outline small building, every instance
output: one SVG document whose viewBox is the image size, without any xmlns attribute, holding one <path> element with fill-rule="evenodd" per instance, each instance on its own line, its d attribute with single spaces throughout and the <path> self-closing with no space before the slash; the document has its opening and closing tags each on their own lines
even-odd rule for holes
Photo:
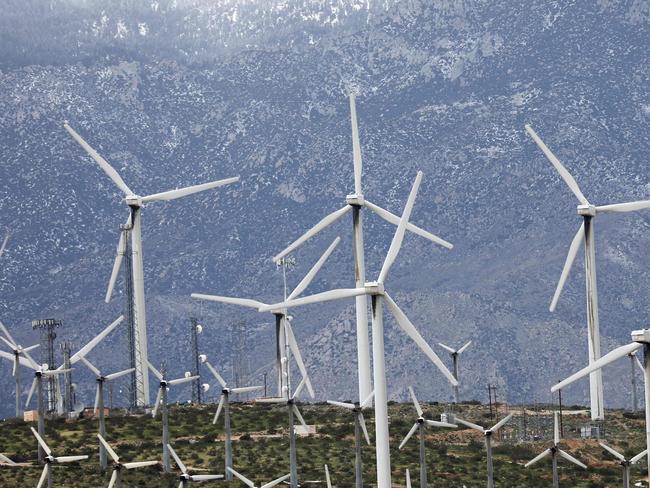
<svg viewBox="0 0 650 488">
<path fill-rule="evenodd" d="M 23 420 L 26 422 L 34 422 L 38 420 L 38 410 L 31 410 L 27 411 L 24 411 L 23 416 Z"/>
<path fill-rule="evenodd" d="M 99 414 L 99 409 L 96 414 L 94 408 L 90 407 L 86 408 L 85 407 L 81 415 L 82 418 L 98 418 Z M 110 409 L 106 407 L 104 409 L 104 415 L 105 417 L 109 417 Z"/>
<path fill-rule="evenodd" d="M 302 437 L 305 436 L 312 435 L 316 434 L 316 426 L 314 425 L 304 425 L 300 424 L 294 426 L 294 430 L 295 434 Z"/>
</svg>

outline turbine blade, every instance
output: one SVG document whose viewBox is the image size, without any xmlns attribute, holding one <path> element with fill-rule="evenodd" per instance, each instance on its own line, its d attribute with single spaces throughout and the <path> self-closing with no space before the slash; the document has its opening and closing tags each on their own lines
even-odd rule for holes
<svg viewBox="0 0 650 488">
<path fill-rule="evenodd" d="M 363 416 L 362 412 L 358 412 L 359 418 L 359 422 L 365 438 L 368 445 L 370 445 L 371 444 L 366 424 L 364 416 Z"/>
<path fill-rule="evenodd" d="M 185 383 L 190 382 L 200 377 L 198 376 L 200 375 L 193 375 L 195 376 L 190 376 L 171 380 L 167 382 L 169 386 L 173 386 L 178 385 Z"/>
<path fill-rule="evenodd" d="M 573 177 L 532 128 L 529 124 L 524 126 L 529 135 L 543 152 L 558 172 L 569 188 L 583 205 L 588 205 L 589 203 L 581 191 L 577 183 Z"/>
<path fill-rule="evenodd" d="M 97 383 L 96 388 L 96 392 L 94 404 L 94 408 L 93 410 L 96 415 L 98 411 L 98 407 L 100 398 L 100 394 L 99 383 Z"/>
<path fill-rule="evenodd" d="M 457 352 L 452 348 L 442 343 L 438 343 L 438 345 L 446 350 L 450 353 L 453 354 Z"/>
<path fill-rule="evenodd" d="M 67 131 L 88 154 L 101 168 L 126 196 L 134 194 L 133 193 L 123 180 L 116 170 L 101 156 L 73 129 L 69 126 L 67 122 L 64 122 L 64 127 Z"/>
<path fill-rule="evenodd" d="M 406 488 L 412 488 L 410 476 L 410 473 L 408 469 L 406 469 Z"/>
<path fill-rule="evenodd" d="M 432 242 L 448 249 L 453 249 L 453 244 L 409 222 L 406 226 L 406 230 L 422 237 Z M 364 205 L 386 221 L 394 225 L 399 225 L 400 217 L 365 199 Z"/>
<path fill-rule="evenodd" d="M 403 447 L 417 430 L 419 426 L 418 422 L 414 423 L 412 427 L 407 434 L 400 444 L 398 448 L 400 451 Z"/>
<path fill-rule="evenodd" d="M 156 369 L 150 361 L 147 361 L 150 371 L 161 381 L 163 380 L 163 376 L 161 372 Z"/>
<path fill-rule="evenodd" d="M 596 207 L 596 211 L 599 213 L 614 212 L 618 213 L 627 212 L 631 212 L 644 209 L 650 208 L 650 200 L 645 200 L 641 201 L 637 201 L 625 203 L 605 205 Z"/>
<path fill-rule="evenodd" d="M 368 407 L 372 401 L 375 393 L 374 390 L 360 403 L 360 407 L 362 410 Z"/>
<path fill-rule="evenodd" d="M 219 180 L 187 187 L 159 193 L 143 197 L 141 202 L 146 203 L 158 201 L 168 201 L 184 197 L 196 193 L 222 186 L 224 186 L 239 181 L 239 176 L 235 177 Z"/>
<path fill-rule="evenodd" d="M 525 469 L 532 465 L 536 463 L 546 457 L 552 453 L 551 449 L 547 449 L 540 454 L 524 465 Z"/>
<path fill-rule="evenodd" d="M 408 388 L 411 398 L 419 417 L 423 417 L 423 411 L 419 403 L 411 386 L 408 387 Z"/>
<path fill-rule="evenodd" d="M 470 340 L 458 350 L 458 354 L 461 354 L 471 345 L 472 341 Z"/>
<path fill-rule="evenodd" d="M 157 461 L 142 461 L 140 462 L 135 462 L 127 463 L 123 464 L 123 467 L 128 470 L 142 467 L 151 466 L 159 464 L 159 462 Z"/>
<path fill-rule="evenodd" d="M 459 418 L 460 417 L 455 417 L 455 422 L 466 426 L 479 431 L 483 433 L 485 433 L 485 429 L 481 426 L 464 420 Z"/>
<path fill-rule="evenodd" d="M 430 420 L 425 420 L 426 424 L 434 427 L 451 428 L 456 428 L 459 427 L 455 424 L 453 424 L 445 422 Z"/>
<path fill-rule="evenodd" d="M 645 345 L 634 342 L 615 349 L 569 377 L 551 388 L 551 391 L 554 392 L 580 379 L 618 359 L 624 356 L 643 347 Z"/>
<path fill-rule="evenodd" d="M 362 174 L 362 159 L 360 145 L 356 108 L 355 95 L 353 94 L 349 94 L 349 100 L 351 117 L 352 135 L 353 153 L 354 175 L 355 194 L 360 195 L 362 194 L 361 180 Z"/>
<path fill-rule="evenodd" d="M 558 445 L 560 441 L 560 437 L 559 420 L 558 412 L 554 412 L 554 445 L 556 446 Z"/>
<path fill-rule="evenodd" d="M 648 451 L 646 448 L 645 450 L 631 458 L 630 460 L 630 464 L 635 464 L 641 459 L 645 457 Z"/>
<path fill-rule="evenodd" d="M 227 467 L 227 470 L 242 481 L 245 484 L 251 488 L 255 488 L 255 487 L 254 483 L 243 475 L 239 473 L 230 467 Z"/>
<path fill-rule="evenodd" d="M 352 207 L 349 205 L 348 205 L 336 211 L 329 214 L 320 221 L 319 222 L 281 252 L 272 258 L 273 261 L 277 263 L 281 259 L 304 243 L 306 241 L 338 220 L 343 217 L 346 213 L 350 211 Z"/>
<path fill-rule="evenodd" d="M 223 407 L 224 399 L 224 395 L 222 394 L 219 401 L 216 413 L 215 414 L 213 420 L 213 425 L 217 423 L 218 418 Z"/>
<path fill-rule="evenodd" d="M 64 456 L 56 457 L 55 460 L 58 463 L 66 463 L 84 460 L 88 459 L 89 455 L 77 455 L 75 456 Z"/>
<path fill-rule="evenodd" d="M 187 474 L 187 469 L 170 444 L 167 444 L 167 447 L 174 460 L 179 468 L 183 474 Z"/>
<path fill-rule="evenodd" d="M 260 312 L 278 310 L 290 308 L 301 305 L 305 305 L 314 303 L 318 303 L 340 299 L 349 298 L 365 294 L 367 289 L 363 288 L 352 288 L 336 289 L 303 297 L 297 298 L 293 300 L 264 306 L 258 309 Z"/>
<path fill-rule="evenodd" d="M 599 443 L 600 446 L 604 449 L 610 453 L 615 457 L 621 461 L 625 462 L 626 458 L 621 454 L 615 450 L 611 447 L 603 443 Z"/>
<path fill-rule="evenodd" d="M 41 447 L 46 454 L 47 456 L 51 456 L 51 454 L 52 454 L 50 449 L 46 443 L 36 430 L 32 427 L 30 427 L 31 430 L 33 434 L 36 438 Z"/>
<path fill-rule="evenodd" d="M 550 310 L 551 312 L 555 311 L 559 298 L 572 266 L 581 244 L 584 239 L 585 232 L 583 223 L 578 230 L 571 243 L 567 257 L 558 283 L 550 306 Z"/>
<path fill-rule="evenodd" d="M 285 319 L 284 321 L 285 325 L 285 332 L 293 355 L 300 372 L 307 388 L 310 396 L 312 399 L 315 397 L 315 393 L 305 366 L 296 340 L 291 326 L 289 321 Z"/>
<path fill-rule="evenodd" d="M 109 444 L 103 437 L 101 434 L 97 434 L 97 436 L 101 443 L 115 463 L 118 463 L 120 458 L 119 457 Z"/>
<path fill-rule="evenodd" d="M 263 303 L 256 300 L 230 297 L 214 295 L 209 295 L 196 293 L 192 293 L 190 298 L 201 300 L 212 301 L 222 303 L 238 305 L 258 309 L 268 304 Z"/>
<path fill-rule="evenodd" d="M 336 401 L 328 400 L 327 399 L 327 403 L 331 405 L 336 406 L 350 410 L 354 410 L 355 406 L 354 404 Z"/>
<path fill-rule="evenodd" d="M 0 257 L 2 256 L 6 248 L 9 238 L 9 234 L 7 234 L 4 239 L 1 246 L 0 247 Z"/>
<path fill-rule="evenodd" d="M 104 380 L 111 381 L 126 375 L 136 370 L 134 369 L 136 368 L 130 368 L 125 370 L 107 375 Z"/>
<path fill-rule="evenodd" d="M 233 394 L 238 394 L 256 391 L 258 391 L 264 388 L 263 386 L 249 386 L 247 387 L 233 388 L 229 391 Z"/>
<path fill-rule="evenodd" d="M 38 379 L 34 378 L 29 391 L 25 405 L 26 409 L 27 408 L 30 402 L 36 388 L 37 384 L 37 380 Z"/>
<path fill-rule="evenodd" d="M 331 481 L 329 473 L 328 465 L 326 463 L 325 466 L 325 474 L 326 478 L 327 488 L 332 488 Z"/>
<path fill-rule="evenodd" d="M 27 359 L 19 356 L 18 361 L 20 365 L 27 367 L 33 370 L 39 370 L 40 366 L 36 365 L 32 365 Z M 0 351 L 0 357 L 4 358 L 10 361 L 15 362 L 16 357 L 14 354 L 5 352 L 6 351 Z"/>
<path fill-rule="evenodd" d="M 303 426 L 307 426 L 307 425 L 297 406 L 294 403 L 292 406 L 292 409 L 295 415 Z"/>
<path fill-rule="evenodd" d="M 340 242 L 340 237 L 336 237 L 334 240 L 314 265 L 287 298 L 287 300 L 291 300 L 300 295 L 312 281 L 315 276 Z"/>
<path fill-rule="evenodd" d="M 81 356 L 87 356 L 90 351 L 100 342 L 112 331 L 124 320 L 124 316 L 120 315 L 115 321 L 108 325 L 105 329 L 82 348 L 70 358 L 70 363 L 74 364 L 79 361 Z"/>
<path fill-rule="evenodd" d="M 226 382 L 223 378 L 212 365 L 209 361 L 206 360 L 204 364 L 206 365 L 208 369 L 213 375 L 221 385 L 223 389 L 224 388 L 226 387 Z"/>
<path fill-rule="evenodd" d="M 635 354 L 635 358 L 637 366 L 639 367 L 643 375 L 644 373 L 645 375 L 645 370 L 643 365 L 637 356 Z"/>
<path fill-rule="evenodd" d="M 87 368 L 91 370 L 97 377 L 101 377 L 101 372 L 91 363 L 84 356 L 80 356 L 80 360 L 85 364 Z"/>
<path fill-rule="evenodd" d="M 109 483 L 108 488 L 112 488 L 114 487 L 117 480 L 118 474 L 118 473 L 117 469 L 114 469 L 111 476 Z"/>
<path fill-rule="evenodd" d="M 582 468 L 586 470 L 587 466 L 569 454 L 564 451 L 560 449 L 558 449 L 557 453 L 565 459 Z"/>
<path fill-rule="evenodd" d="M 417 175 L 408 198 L 401 218 L 395 233 L 381 270 L 378 281 L 380 283 L 384 283 L 388 273 L 394 262 L 400 250 L 406 230 L 406 225 L 409 221 L 411 212 L 414 205 L 416 196 L 420 185 L 423 173 L 420 170 Z"/>
<path fill-rule="evenodd" d="M 306 379 L 303 377 L 301 381 L 300 381 L 293 394 L 292 398 L 297 398 L 300 394 L 306 383 Z"/>
<path fill-rule="evenodd" d="M 271 488 L 281 483 L 290 478 L 291 474 L 288 474 L 284 476 L 261 486 L 260 488 Z"/>
<path fill-rule="evenodd" d="M 387 293 L 384 294 L 384 299 L 400 327 L 420 348 L 424 353 L 438 368 L 445 376 L 453 386 L 457 386 L 459 383 L 449 370 L 445 366 L 437 355 L 426 342 L 401 309 L 397 305 Z"/>
<path fill-rule="evenodd" d="M 496 432 L 500 429 L 512 418 L 514 414 L 512 413 L 507 416 L 501 420 L 490 429 L 488 429 L 492 432 Z"/>
<path fill-rule="evenodd" d="M 112 297 L 114 287 L 118 277 L 122 261 L 126 251 L 126 245 L 125 232 L 121 231 L 117 247 L 116 256 L 114 262 L 105 297 L 105 303 L 109 303 Z M 132 219 L 130 214 L 126 225 L 130 227 Z"/>
<path fill-rule="evenodd" d="M 8 344 L 11 349 L 15 349 L 17 348 L 17 344 L 16 342 L 11 335 L 8 330 L 0 320 L 0 329 L 2 332 L 6 337 L 6 339 L 5 339 L 0 336 L 0 337 L 4 342 Z"/>
<path fill-rule="evenodd" d="M 207 474 L 209 475 L 191 475 L 190 478 L 191 481 L 204 481 L 221 479 L 225 476 L 221 475 L 211 475 Z"/>
<path fill-rule="evenodd" d="M 38 488 L 42 488 L 48 475 L 50 463 L 46 463 L 44 467 L 41 475 L 38 482 L 37 487 Z"/>
<path fill-rule="evenodd" d="M 155 418 L 157 414 L 160 404 L 162 396 L 162 388 L 164 387 L 159 387 L 155 401 L 154 407 L 152 411 L 152 418 Z"/>
</svg>

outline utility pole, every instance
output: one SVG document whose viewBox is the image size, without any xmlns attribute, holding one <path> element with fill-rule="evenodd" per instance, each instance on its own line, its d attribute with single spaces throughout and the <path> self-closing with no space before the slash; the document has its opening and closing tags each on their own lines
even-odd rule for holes
<svg viewBox="0 0 650 488">
<path fill-rule="evenodd" d="M 489 383 L 487 387 L 488 391 L 489 402 L 490 416 L 491 422 L 494 423 L 493 416 L 492 405 L 492 401 L 491 386 Z"/>
<path fill-rule="evenodd" d="M 190 317 L 190 321 L 191 325 L 190 329 L 191 345 L 192 356 L 191 365 L 191 374 L 196 376 L 200 375 L 199 345 L 198 344 L 198 334 L 202 333 L 203 327 L 198 323 L 198 319 L 194 317 Z M 192 402 L 195 404 L 200 404 L 202 400 L 201 396 L 202 392 L 200 381 L 198 377 L 191 382 L 192 392 Z"/>
<path fill-rule="evenodd" d="M 563 438 L 563 427 L 562 400 L 562 393 L 561 388 L 559 391 L 558 389 L 559 409 L 559 413 L 560 433 L 560 437 Z"/>
<path fill-rule="evenodd" d="M 263 373 L 264 383 L 264 397 L 267 397 L 267 372 L 265 372 Z"/>
</svg>

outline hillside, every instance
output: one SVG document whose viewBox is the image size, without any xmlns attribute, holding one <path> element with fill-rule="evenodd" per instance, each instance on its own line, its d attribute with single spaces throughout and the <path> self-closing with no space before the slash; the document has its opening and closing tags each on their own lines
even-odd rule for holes
<svg viewBox="0 0 650 488">
<path fill-rule="evenodd" d="M 257 482 L 270 480 L 288 473 L 288 442 L 285 410 L 279 407 L 237 403 L 232 405 L 234 468 Z M 354 486 L 354 446 L 352 417 L 327 404 L 309 404 L 299 406 L 307 422 L 317 426 L 317 435 L 297 438 L 299 478 L 304 486 L 324 486 L 324 464 L 328 463 L 334 487 Z M 428 429 L 426 442 L 429 481 L 439 488 L 485 487 L 485 453 L 482 435 L 460 427 L 456 430 Z M 211 425 L 215 405 L 185 406 L 172 408 L 170 420 L 172 445 L 187 465 L 214 473 L 223 473 L 223 424 Z M 95 421 L 87 419 L 78 421 L 52 421 L 47 424 L 46 437 L 55 453 L 91 455 L 91 459 L 71 466 L 54 468 L 55 486 L 74 488 L 107 486 L 110 474 L 102 474 L 98 468 Z M 497 487 L 533 488 L 551 484 L 551 465 L 547 459 L 525 470 L 523 464 L 548 447 L 551 441 L 543 438 L 536 442 L 517 442 L 524 426 L 520 408 L 512 408 L 515 415 L 495 446 L 495 482 Z M 589 466 L 587 472 L 560 460 L 561 485 L 577 488 L 602 488 L 620 485 L 621 467 L 593 440 L 581 440 L 576 430 L 587 422 L 587 417 L 568 413 L 563 417 L 565 437 L 562 448 Z M 108 418 L 107 435 L 124 461 L 160 459 L 160 419 L 152 420 L 150 416 L 124 416 L 119 414 Z M 405 469 L 410 469 L 415 486 L 419 486 L 418 442 L 415 436 L 400 452 L 396 447 L 415 421 L 416 413 L 411 404 L 391 404 L 389 410 L 391 419 L 393 486 L 403 486 Z M 627 455 L 634 455 L 644 449 L 644 429 L 642 416 L 633 417 L 621 411 L 609 411 L 606 427 L 608 443 Z M 35 441 L 25 423 L 5 420 L 0 426 L 2 442 L 0 451 L 16 461 L 34 461 L 36 454 Z M 177 487 L 177 477 L 162 474 L 159 466 L 129 472 L 122 478 L 125 486 L 152 487 Z M 42 469 L 36 466 L 24 468 L 3 468 L 0 472 L 1 486 L 34 486 Z M 526 412 L 527 435 L 552 436 L 552 418 L 544 414 L 543 405 Z M 487 426 L 494 424 L 487 406 L 464 404 L 456 407 L 457 414 L 467 420 Z M 374 446 L 363 446 L 364 478 L 370 487 L 374 478 Z M 423 403 L 426 418 L 437 419 L 444 407 Z M 206 482 L 201 486 L 244 486 L 238 482 L 220 482 Z M 644 474 L 644 461 L 632 471 L 634 481 Z M 372 443 L 373 438 L 372 415 L 370 411 L 366 416 Z M 503 417 L 507 408 L 501 404 L 498 416 Z"/>
</svg>

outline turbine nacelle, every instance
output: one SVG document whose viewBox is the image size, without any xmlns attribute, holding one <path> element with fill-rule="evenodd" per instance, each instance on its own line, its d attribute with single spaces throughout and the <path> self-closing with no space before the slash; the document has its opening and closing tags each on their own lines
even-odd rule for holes
<svg viewBox="0 0 650 488">
<path fill-rule="evenodd" d="M 360 207 L 364 206 L 365 204 L 365 199 L 363 195 L 361 194 L 351 194 L 346 196 L 346 203 L 351 206 Z"/>
<path fill-rule="evenodd" d="M 141 197 L 137 195 L 129 195 L 125 197 L 125 201 L 129 207 L 138 208 L 142 207 L 143 205 L 142 197 Z"/>
<path fill-rule="evenodd" d="M 589 204 L 585 204 L 583 205 L 578 205 L 577 207 L 577 211 L 578 215 L 583 216 L 595 217 L 597 212 L 596 206 L 594 205 Z"/>
<path fill-rule="evenodd" d="M 632 332 L 631 335 L 633 341 L 639 343 L 641 343 L 650 344 L 650 329 L 640 329 L 642 330 L 637 330 Z"/>
<path fill-rule="evenodd" d="M 369 295 L 376 295 L 383 296 L 385 293 L 384 284 L 379 282 L 375 281 L 373 282 L 368 282 L 365 284 L 366 294 Z"/>
</svg>

